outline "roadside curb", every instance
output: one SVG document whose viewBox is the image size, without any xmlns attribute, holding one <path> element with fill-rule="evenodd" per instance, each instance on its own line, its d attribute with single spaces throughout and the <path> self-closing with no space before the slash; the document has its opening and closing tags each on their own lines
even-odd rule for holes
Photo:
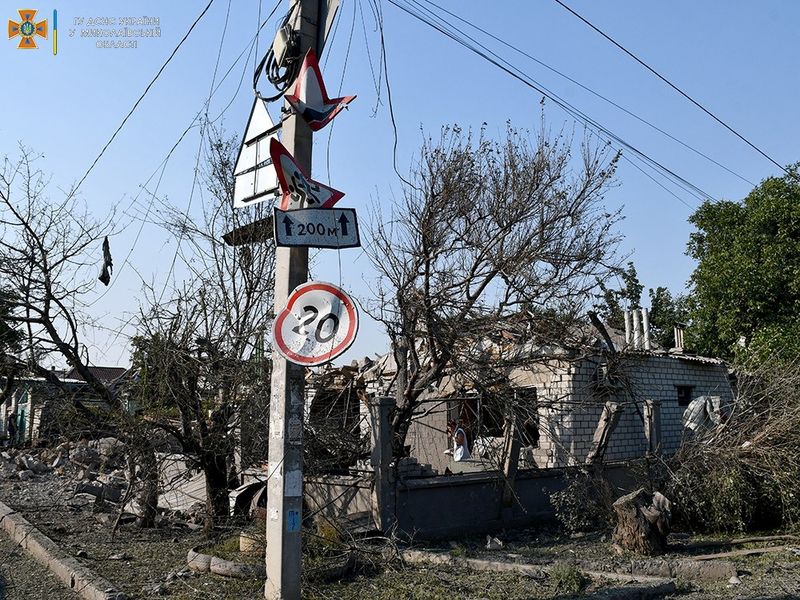
<svg viewBox="0 0 800 600">
<path fill-rule="evenodd" d="M 112 583 L 96 574 L 65 553 L 55 542 L 41 532 L 17 512 L 0 501 L 0 528 L 15 542 L 36 560 L 51 571 L 62 583 L 86 600 L 127 600 L 127 596 L 116 589 Z"/>
<path fill-rule="evenodd" d="M 634 575 L 611 572 L 583 571 L 585 575 L 595 580 L 607 580 L 617 582 L 620 586 L 597 591 L 593 597 L 604 600 L 654 600 L 676 591 L 675 583 L 671 579 L 642 575 Z M 465 567 L 476 570 L 500 572 L 512 571 L 530 575 L 550 572 L 550 565 L 537 565 L 518 562 L 508 562 L 452 556 L 448 554 L 415 550 L 406 550 L 401 553 L 403 560 L 411 563 L 446 564 Z"/>
</svg>

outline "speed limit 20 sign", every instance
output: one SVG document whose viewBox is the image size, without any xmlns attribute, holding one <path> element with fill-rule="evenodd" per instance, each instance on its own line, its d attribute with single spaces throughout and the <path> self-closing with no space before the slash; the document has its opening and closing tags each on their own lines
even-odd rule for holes
<svg viewBox="0 0 800 600">
<path fill-rule="evenodd" d="M 329 362 L 347 350 L 354 340 L 358 329 L 358 317 L 355 305 L 349 296 L 340 288 L 330 283 L 318 282 L 308 282 L 297 287 L 289 296 L 286 307 L 276 318 L 273 327 L 273 347 L 288 360 L 294 363 L 307 366 L 314 366 Z"/>
</svg>

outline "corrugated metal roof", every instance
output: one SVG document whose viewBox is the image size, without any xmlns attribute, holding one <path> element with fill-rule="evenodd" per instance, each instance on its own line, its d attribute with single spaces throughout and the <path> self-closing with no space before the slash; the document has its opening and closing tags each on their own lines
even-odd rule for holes
<svg viewBox="0 0 800 600">
<path fill-rule="evenodd" d="M 108 383 L 112 382 L 120 377 L 128 371 L 128 369 L 124 367 L 114 367 L 88 366 L 89 371 L 103 383 Z M 74 368 L 66 373 L 66 378 L 81 381 L 86 381 L 75 368 Z"/>
</svg>

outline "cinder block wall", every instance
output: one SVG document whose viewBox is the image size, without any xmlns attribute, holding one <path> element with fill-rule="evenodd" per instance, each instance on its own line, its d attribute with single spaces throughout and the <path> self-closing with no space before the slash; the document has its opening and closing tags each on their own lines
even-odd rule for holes
<svg viewBox="0 0 800 600">
<path fill-rule="evenodd" d="M 646 453 L 647 446 L 642 417 L 644 400 L 657 400 L 661 402 L 661 435 L 663 452 L 669 454 L 677 451 L 683 436 L 682 417 L 685 407 L 677 405 L 677 386 L 692 386 L 692 399 L 704 395 L 719 395 L 724 402 L 731 402 L 733 397 L 725 366 L 695 358 L 665 355 L 631 354 L 625 357 L 625 371 L 630 379 L 637 404 L 627 405 L 613 434 L 606 455 L 606 460 L 621 460 L 641 457 Z M 543 386 L 539 393 L 540 404 L 553 403 L 554 409 L 540 408 L 540 447 L 532 453 L 538 467 L 560 467 L 581 464 L 585 461 L 603 406 L 603 401 L 595 395 L 594 386 L 598 361 L 587 360 L 566 367 L 563 373 L 551 375 L 549 385 Z"/>
</svg>

